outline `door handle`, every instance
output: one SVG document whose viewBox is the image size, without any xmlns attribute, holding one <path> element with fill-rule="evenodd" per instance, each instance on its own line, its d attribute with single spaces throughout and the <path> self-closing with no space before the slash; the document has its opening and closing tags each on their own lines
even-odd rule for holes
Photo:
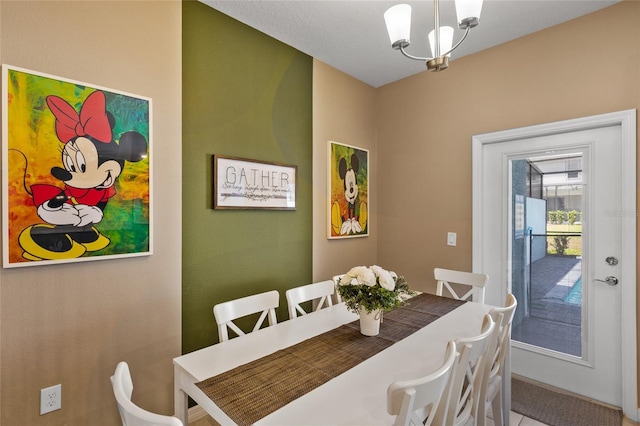
<svg viewBox="0 0 640 426">
<path fill-rule="evenodd" d="M 607 276 L 604 280 L 600 279 L 595 279 L 595 281 L 605 283 L 610 286 L 616 286 L 619 282 L 619 281 L 616 277 L 612 276 Z"/>
</svg>

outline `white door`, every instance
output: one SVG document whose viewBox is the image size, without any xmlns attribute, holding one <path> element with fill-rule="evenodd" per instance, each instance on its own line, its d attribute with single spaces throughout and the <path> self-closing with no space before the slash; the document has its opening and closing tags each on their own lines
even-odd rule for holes
<svg viewBox="0 0 640 426">
<path fill-rule="evenodd" d="M 530 345 L 513 342 L 511 356 L 513 373 L 623 408 L 625 415 L 634 420 L 638 419 L 636 380 L 636 283 L 635 279 L 636 247 L 635 114 L 634 110 L 481 135 L 473 137 L 473 207 L 473 270 L 488 273 L 491 277 L 486 296 L 487 303 L 501 305 L 511 288 L 512 263 L 510 255 L 514 221 L 510 178 L 512 161 L 552 155 L 575 154 L 582 155 L 584 202 L 583 210 L 582 307 L 582 348 L 580 356 L 572 356 Z M 609 275 L 618 279 L 618 285 L 609 285 L 603 282 Z M 604 260 L 614 256 L 619 263 L 611 265 Z"/>
</svg>

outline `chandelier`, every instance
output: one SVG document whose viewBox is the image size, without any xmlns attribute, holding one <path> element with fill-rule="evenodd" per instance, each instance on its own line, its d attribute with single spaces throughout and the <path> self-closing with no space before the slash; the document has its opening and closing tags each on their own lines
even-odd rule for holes
<svg viewBox="0 0 640 426">
<path fill-rule="evenodd" d="M 440 71 L 448 68 L 450 55 L 466 38 L 471 28 L 478 26 L 483 0 L 455 0 L 456 11 L 459 28 L 465 30 L 464 35 L 454 46 L 453 41 L 454 29 L 448 25 L 440 27 L 439 10 L 439 0 L 434 0 L 434 29 L 427 35 L 433 57 L 418 57 L 407 53 L 405 49 L 410 45 L 411 6 L 407 4 L 398 4 L 388 9 L 384 14 L 387 29 L 393 49 L 399 50 L 405 56 L 414 60 L 426 61 L 427 71 Z"/>
</svg>

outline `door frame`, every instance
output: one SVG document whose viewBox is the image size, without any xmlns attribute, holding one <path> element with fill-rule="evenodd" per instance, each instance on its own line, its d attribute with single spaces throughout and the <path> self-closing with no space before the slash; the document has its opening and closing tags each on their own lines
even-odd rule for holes
<svg viewBox="0 0 640 426">
<path fill-rule="evenodd" d="M 621 151 L 622 177 L 621 195 L 622 199 L 621 213 L 622 225 L 622 234 L 621 249 L 635 262 L 625 262 L 621 266 L 621 282 L 633 283 L 633 285 L 621 285 L 621 318 L 633 318 L 632 321 L 621 321 L 621 338 L 622 395 L 622 409 L 625 416 L 634 421 L 640 420 L 640 410 L 638 406 L 637 376 L 636 277 L 636 217 L 638 213 L 636 204 L 636 109 L 622 111 L 507 130 L 472 136 L 472 179 L 473 183 L 472 196 L 472 267 L 474 272 L 483 270 L 484 261 L 483 246 L 485 236 L 483 230 L 483 174 L 483 150 L 486 145 L 492 144 L 612 126 L 620 126 L 622 141 Z M 501 269 L 502 277 L 492 277 L 492 281 L 500 283 L 500 295 L 507 295 L 508 271 L 507 263 L 507 224 L 503 223 L 503 232 L 500 236 L 503 242 L 500 256 L 504 263 Z M 508 194 L 508 182 L 501 182 L 502 194 Z M 490 299 L 488 303 L 497 303 Z M 508 207 L 503 205 L 503 211 Z"/>
</svg>

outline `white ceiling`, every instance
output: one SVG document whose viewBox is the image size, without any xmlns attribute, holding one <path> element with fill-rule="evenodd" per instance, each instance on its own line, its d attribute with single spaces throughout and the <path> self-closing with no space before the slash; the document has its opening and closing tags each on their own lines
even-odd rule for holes
<svg viewBox="0 0 640 426">
<path fill-rule="evenodd" d="M 383 16 L 387 8 L 403 1 L 373 0 L 199 0 L 204 3 L 246 24 L 374 87 L 378 87 L 426 70 L 424 62 L 410 60 L 391 48 Z M 455 66 L 455 59 L 492 47 L 614 4 L 621 0 L 484 0 L 479 26 L 471 30 L 467 39 L 452 55 L 450 67 Z M 415 56 L 425 57 L 431 55 L 426 38 L 428 33 L 433 27 L 433 0 L 421 1 L 404 1 L 412 6 L 412 42 L 407 51 Z M 440 0 L 440 24 L 457 27 L 453 0 Z M 463 32 L 456 29 L 455 43 Z"/>
</svg>

